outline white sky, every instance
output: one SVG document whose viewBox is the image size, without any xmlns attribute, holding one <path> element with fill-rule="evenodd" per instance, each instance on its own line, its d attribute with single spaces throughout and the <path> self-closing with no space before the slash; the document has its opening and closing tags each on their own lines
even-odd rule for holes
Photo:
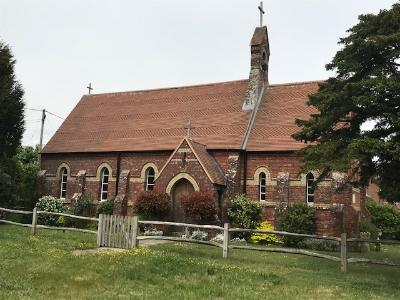
<svg viewBox="0 0 400 300">
<path fill-rule="evenodd" d="M 243 79 L 248 78 L 250 54 L 249 42 L 255 27 L 259 25 L 258 0 L 125 0 L 104 1 L 86 0 L 0 0 L 0 39 L 10 45 L 17 60 L 16 69 L 17 78 L 24 85 L 27 108 L 45 109 L 65 118 L 87 90 L 86 86 L 91 82 L 95 93 L 167 87 Z M 339 48 L 337 44 L 339 38 L 346 35 L 345 31 L 357 23 L 357 15 L 364 13 L 376 13 L 381 9 L 390 7 L 396 0 L 264 0 L 265 20 L 268 27 L 271 51 L 269 75 L 271 83 L 277 83 L 323 79 L 331 75 L 323 69 Z M 32 145 L 39 143 L 40 125 L 40 112 L 26 111 L 26 130 L 22 144 Z M 48 140 L 62 122 L 58 118 L 47 116 L 44 141 Z"/>
</svg>

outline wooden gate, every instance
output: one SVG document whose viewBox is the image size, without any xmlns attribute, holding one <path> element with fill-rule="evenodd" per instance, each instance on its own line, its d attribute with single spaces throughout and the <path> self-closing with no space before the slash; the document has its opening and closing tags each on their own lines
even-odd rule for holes
<svg viewBox="0 0 400 300">
<path fill-rule="evenodd" d="M 100 214 L 99 219 L 97 239 L 97 243 L 98 247 L 126 248 L 132 248 L 137 246 L 138 219 L 134 216 L 130 217 L 126 216 L 106 215 Z"/>
</svg>

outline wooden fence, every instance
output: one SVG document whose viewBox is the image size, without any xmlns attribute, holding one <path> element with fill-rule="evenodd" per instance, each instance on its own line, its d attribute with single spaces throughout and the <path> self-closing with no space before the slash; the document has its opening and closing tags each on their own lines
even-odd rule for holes
<svg viewBox="0 0 400 300">
<path fill-rule="evenodd" d="M 306 234 L 302 234 L 279 231 L 253 229 L 231 228 L 228 223 L 224 223 L 224 227 L 213 225 L 201 225 L 185 223 L 138 220 L 140 219 L 136 216 L 128 217 L 127 216 L 101 215 L 97 218 L 92 218 L 60 213 L 56 213 L 41 211 L 37 211 L 36 207 L 33 211 L 26 211 L 0 208 L 0 211 L 23 214 L 32 214 L 32 224 L 23 224 L 11 221 L 0 219 L 0 223 L 4 223 L 28 227 L 32 227 L 32 235 L 36 235 L 36 228 L 42 228 L 60 230 L 69 230 L 95 234 L 97 235 L 97 247 L 133 248 L 139 247 L 139 240 L 160 240 L 204 244 L 222 248 L 222 254 L 223 258 L 228 258 L 230 250 L 236 249 L 297 254 L 326 259 L 331 261 L 340 262 L 340 268 L 342 272 L 347 272 L 348 263 L 358 263 L 356 262 L 379 264 L 393 266 L 400 266 L 400 264 L 391 262 L 364 258 L 348 258 L 348 250 L 347 246 L 348 242 L 357 242 L 387 244 L 400 244 L 400 241 L 384 240 L 374 240 L 358 239 L 354 238 L 348 239 L 345 232 L 340 238 Z M 306 250 L 280 247 L 258 247 L 230 244 L 230 235 L 235 232 L 239 232 L 269 234 L 274 234 L 284 236 L 319 239 L 324 240 L 335 241 L 340 244 L 340 257 Z M 139 224 L 150 225 L 162 225 L 182 227 L 186 229 L 191 228 L 220 231 L 224 234 L 222 244 L 214 241 L 205 241 L 183 237 L 157 236 L 139 236 Z M 37 224 L 37 216 L 40 214 L 46 214 L 62 216 L 86 220 L 98 221 L 98 232 L 90 230 L 75 228 L 46 226 Z"/>
<path fill-rule="evenodd" d="M 135 216 L 131 217 L 125 216 L 107 215 L 99 214 L 99 220 L 97 236 L 97 246 L 100 247 L 129 248 L 137 247 L 138 222 L 138 218 Z"/>
</svg>

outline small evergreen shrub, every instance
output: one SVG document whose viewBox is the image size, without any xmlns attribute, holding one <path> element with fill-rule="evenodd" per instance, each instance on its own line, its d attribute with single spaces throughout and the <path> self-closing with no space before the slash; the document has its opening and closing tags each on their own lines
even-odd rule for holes
<svg viewBox="0 0 400 300">
<path fill-rule="evenodd" d="M 235 196 L 231 202 L 231 206 L 228 210 L 227 214 L 230 222 L 233 227 L 243 228 L 248 229 L 256 229 L 260 225 L 261 221 L 261 216 L 262 208 L 259 202 L 250 199 L 245 197 L 245 195 L 240 194 Z M 238 233 L 234 235 L 240 238 L 244 238 L 246 239 L 250 237 L 250 233 Z"/>
<path fill-rule="evenodd" d="M 138 214 L 145 219 L 150 220 L 163 220 L 167 219 L 170 215 L 171 205 L 171 200 L 168 194 L 156 191 L 148 191 L 140 193 L 134 205 L 134 212 Z"/>
<path fill-rule="evenodd" d="M 93 200 L 90 196 L 86 195 L 85 195 L 80 198 L 79 198 L 75 204 L 72 209 L 73 214 L 76 215 L 82 216 L 86 216 L 89 214 L 90 210 Z"/>
<path fill-rule="evenodd" d="M 375 225 L 382 233 L 382 239 L 400 239 L 400 210 L 393 205 L 389 204 L 378 204 L 371 201 L 366 201 L 367 208 L 371 214 L 371 223 Z"/>
<path fill-rule="evenodd" d="M 371 239 L 377 239 L 378 235 L 380 231 L 374 224 L 368 221 L 364 221 L 359 223 L 359 231 L 360 235 L 363 233 L 369 233 Z"/>
<path fill-rule="evenodd" d="M 62 202 L 58 199 L 52 196 L 44 196 L 40 198 L 36 204 L 37 210 L 40 211 L 55 212 L 60 213 L 64 212 L 64 208 Z M 60 225 L 58 221 L 58 220 L 62 221 L 64 219 L 59 216 L 47 214 L 39 214 L 38 217 L 38 223 L 44 225 L 52 226 L 56 226 Z"/>
<path fill-rule="evenodd" d="M 304 204 L 299 203 L 295 203 L 283 211 L 278 221 L 278 230 L 283 231 L 294 233 L 309 234 L 313 234 L 316 228 L 316 214 L 315 209 Z M 294 247 L 298 245 L 299 242 L 304 239 L 297 237 L 284 236 L 283 239 L 285 245 Z"/>
<path fill-rule="evenodd" d="M 112 215 L 113 213 L 113 209 L 114 203 L 113 199 L 110 199 L 102 201 L 98 204 L 97 211 L 97 215 L 103 214 L 106 215 Z"/>
<path fill-rule="evenodd" d="M 250 240 L 250 241 L 254 243 L 265 244 L 277 244 L 281 242 L 281 240 L 278 236 L 274 234 L 255 233 L 251 235 Z M 274 230 L 274 226 L 268 222 L 267 221 L 263 221 L 257 228 L 257 229 L 264 230 Z"/>
<path fill-rule="evenodd" d="M 217 215 L 218 211 L 217 209 L 215 197 L 211 193 L 203 192 L 193 192 L 181 198 L 181 205 L 186 217 L 193 223 L 198 224 L 214 224 L 218 219 Z"/>
</svg>

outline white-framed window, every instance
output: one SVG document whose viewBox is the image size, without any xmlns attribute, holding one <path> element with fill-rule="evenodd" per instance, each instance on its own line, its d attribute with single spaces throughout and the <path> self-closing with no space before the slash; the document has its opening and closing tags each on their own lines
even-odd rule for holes
<svg viewBox="0 0 400 300">
<path fill-rule="evenodd" d="M 308 173 L 306 176 L 306 196 L 307 204 L 311 206 L 314 204 L 314 185 L 313 187 L 314 181 L 314 176 L 312 173 Z"/>
<path fill-rule="evenodd" d="M 145 184 L 145 189 L 146 191 L 150 191 L 154 189 L 155 172 L 153 168 L 151 167 L 150 167 L 146 169 Z"/>
<path fill-rule="evenodd" d="M 104 169 L 103 167 L 100 174 L 101 176 L 101 183 L 100 200 L 102 201 L 107 200 L 108 196 L 109 175 L 109 171 L 108 168 L 104 167 Z"/>
<path fill-rule="evenodd" d="M 263 172 L 262 171 L 259 175 L 259 200 L 261 201 L 265 201 L 266 199 L 266 174 Z"/>
<path fill-rule="evenodd" d="M 66 198 L 67 182 L 68 176 L 68 172 L 67 168 L 63 167 L 60 171 L 60 179 L 61 177 L 60 184 L 60 199 L 64 199 Z"/>
</svg>

